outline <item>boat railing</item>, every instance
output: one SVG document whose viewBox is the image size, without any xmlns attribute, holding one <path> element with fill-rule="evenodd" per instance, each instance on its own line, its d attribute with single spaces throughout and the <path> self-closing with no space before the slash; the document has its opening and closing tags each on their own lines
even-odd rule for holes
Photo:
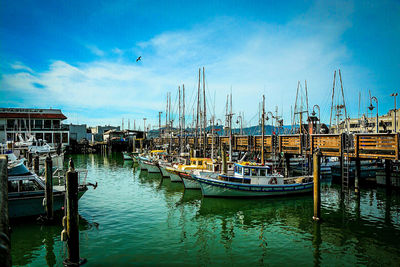
<svg viewBox="0 0 400 267">
<path fill-rule="evenodd" d="M 57 168 L 53 173 L 53 184 L 56 185 L 65 185 L 65 172 L 63 169 L 59 169 Z M 79 185 L 86 185 L 86 181 L 88 172 L 88 170 L 84 169 L 75 169 L 75 170 L 78 174 L 78 179 Z"/>
<path fill-rule="evenodd" d="M 286 184 L 290 184 L 305 183 L 312 182 L 313 180 L 313 176 L 309 175 L 310 176 L 299 176 L 284 178 L 283 180 L 285 185 Z"/>
</svg>

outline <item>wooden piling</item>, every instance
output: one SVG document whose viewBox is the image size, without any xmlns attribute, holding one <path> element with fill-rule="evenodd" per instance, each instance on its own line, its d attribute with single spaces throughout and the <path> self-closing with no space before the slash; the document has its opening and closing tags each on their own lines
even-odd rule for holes
<svg viewBox="0 0 400 267">
<path fill-rule="evenodd" d="M 53 220 L 54 211 L 53 210 L 53 181 L 52 164 L 52 160 L 49 154 L 46 158 L 45 163 L 45 204 L 46 202 L 45 208 L 47 219 L 48 220 Z"/>
<path fill-rule="evenodd" d="M 0 155 L 0 262 L 2 266 L 8 267 L 12 266 L 10 250 L 11 250 L 10 234 L 8 208 L 8 171 L 7 167 L 8 161 L 7 156 L 3 155 Z"/>
<path fill-rule="evenodd" d="M 136 151 L 136 137 L 133 137 L 132 150 L 133 153 L 137 152 Z"/>
<path fill-rule="evenodd" d="M 314 192 L 314 198 L 313 196 L 314 202 L 314 213 L 313 220 L 318 221 L 321 219 L 320 208 L 321 202 L 320 181 L 320 161 L 321 155 L 320 151 L 318 151 L 314 153 L 313 158 L 313 178 L 314 184 L 313 188 Z"/>
<path fill-rule="evenodd" d="M 67 210 L 67 223 L 66 227 L 67 235 L 67 240 L 68 258 L 64 261 L 64 265 L 73 265 L 78 266 L 80 261 L 79 248 L 79 231 L 78 224 L 79 226 L 78 207 L 78 173 L 74 169 L 72 160 L 70 160 L 70 168 L 66 174 L 66 190 L 67 202 L 66 206 Z"/>
<path fill-rule="evenodd" d="M 39 175 L 39 157 L 37 154 L 34 158 L 33 162 L 34 164 L 34 170 L 35 174 Z"/>
<path fill-rule="evenodd" d="M 226 176 L 227 172 L 227 167 L 226 156 L 226 152 L 225 145 L 222 145 L 221 158 L 222 156 L 222 174 L 225 174 Z"/>
<path fill-rule="evenodd" d="M 361 159 L 357 158 L 355 160 L 355 180 L 354 184 L 355 188 L 355 193 L 359 193 L 359 180 L 361 176 L 361 165 L 360 160 Z"/>
<path fill-rule="evenodd" d="M 143 139 L 140 139 L 140 153 L 143 153 Z M 169 148 L 170 150 L 171 152 L 171 147 Z"/>
<path fill-rule="evenodd" d="M 289 177 L 290 175 L 290 155 L 288 154 L 284 154 L 285 164 L 285 177 Z"/>
<path fill-rule="evenodd" d="M 386 187 L 389 188 L 391 187 L 391 160 L 387 159 L 385 159 L 385 177 Z"/>
</svg>

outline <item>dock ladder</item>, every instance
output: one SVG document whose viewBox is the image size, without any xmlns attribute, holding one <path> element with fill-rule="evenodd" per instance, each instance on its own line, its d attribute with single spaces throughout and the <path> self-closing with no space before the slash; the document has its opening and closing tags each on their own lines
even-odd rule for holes
<svg viewBox="0 0 400 267">
<path fill-rule="evenodd" d="M 349 187 L 350 169 L 351 162 L 350 159 L 350 147 L 351 147 L 349 135 L 345 134 L 342 137 L 343 143 L 342 150 L 343 148 L 342 171 L 342 190 L 344 191 L 348 191 Z"/>
</svg>

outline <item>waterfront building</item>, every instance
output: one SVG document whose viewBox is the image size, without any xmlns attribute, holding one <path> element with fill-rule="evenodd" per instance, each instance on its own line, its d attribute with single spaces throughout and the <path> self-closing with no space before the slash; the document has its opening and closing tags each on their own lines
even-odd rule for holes
<svg viewBox="0 0 400 267">
<path fill-rule="evenodd" d="M 61 111 L 60 109 L 41 109 L 19 108 L 0 108 L 0 142 L 4 143 L 7 141 L 19 141 L 17 135 L 20 134 L 24 138 L 30 135 L 34 135 L 38 141 L 39 139 L 46 140 L 49 144 L 54 145 L 61 143 L 65 145 L 69 145 L 69 130 L 62 126 L 61 122 L 67 118 Z"/>
<path fill-rule="evenodd" d="M 347 121 L 348 133 L 376 133 L 376 116 L 373 115 L 368 117 L 364 115 L 359 118 L 349 118 Z M 396 110 L 392 109 L 386 114 L 378 117 L 378 127 L 379 133 L 394 133 L 395 120 L 395 116 L 396 116 L 397 132 L 399 132 L 400 109 Z M 339 133 L 346 132 L 346 121 L 342 121 L 339 125 L 332 125 L 331 129 L 331 133 Z"/>
</svg>

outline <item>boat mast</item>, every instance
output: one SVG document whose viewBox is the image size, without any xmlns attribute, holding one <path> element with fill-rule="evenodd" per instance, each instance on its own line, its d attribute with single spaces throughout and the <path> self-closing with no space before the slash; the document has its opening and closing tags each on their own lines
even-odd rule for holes
<svg viewBox="0 0 400 267">
<path fill-rule="evenodd" d="M 336 69 L 334 72 L 333 86 L 332 95 L 331 109 L 330 120 L 329 126 L 331 129 L 332 125 L 332 115 L 333 111 L 334 97 L 335 85 L 336 73 Z"/>
<path fill-rule="evenodd" d="M 179 138 L 180 152 L 182 149 L 182 124 L 181 107 L 181 93 L 180 86 L 178 86 L 179 102 L 179 124 L 180 138 Z"/>
<path fill-rule="evenodd" d="M 200 82 L 201 70 L 199 67 L 199 75 L 198 84 L 197 101 L 197 106 L 196 123 L 196 130 L 195 134 L 196 138 L 196 142 L 199 146 L 198 141 L 199 122 L 200 104 Z"/>
<path fill-rule="evenodd" d="M 345 114 L 345 119 L 346 131 L 348 132 L 349 130 L 348 123 L 347 110 L 345 102 L 344 93 L 342 81 L 341 72 L 339 68 L 339 74 L 341 87 L 342 97 L 343 103 Z"/>
<path fill-rule="evenodd" d="M 183 93 L 182 99 L 183 103 L 182 108 L 182 130 L 185 131 L 185 92 L 184 83 L 182 86 L 182 95 Z M 185 134 L 184 145 L 186 145 L 186 136 Z M 184 152 L 184 147 L 181 147 L 181 152 Z"/>
<path fill-rule="evenodd" d="M 207 125 L 206 108 L 206 101 L 205 84 L 205 70 L 203 66 L 203 106 L 204 104 L 203 113 L 203 121 L 204 127 L 203 125 L 204 135 L 204 140 L 203 145 L 204 143 L 204 149 L 203 156 L 206 157 L 207 139 L 206 129 Z"/>
<path fill-rule="evenodd" d="M 232 162 L 232 115 L 233 117 L 232 110 L 232 89 L 231 87 L 230 102 L 230 106 L 229 123 L 229 161 Z"/>
<path fill-rule="evenodd" d="M 261 164 L 264 165 L 264 134 L 265 129 L 264 128 L 265 110 L 265 95 L 263 95 L 262 109 L 261 122 L 261 128 L 262 126 L 261 132 L 262 136 L 261 141 L 262 141 L 261 148 Z"/>
</svg>

